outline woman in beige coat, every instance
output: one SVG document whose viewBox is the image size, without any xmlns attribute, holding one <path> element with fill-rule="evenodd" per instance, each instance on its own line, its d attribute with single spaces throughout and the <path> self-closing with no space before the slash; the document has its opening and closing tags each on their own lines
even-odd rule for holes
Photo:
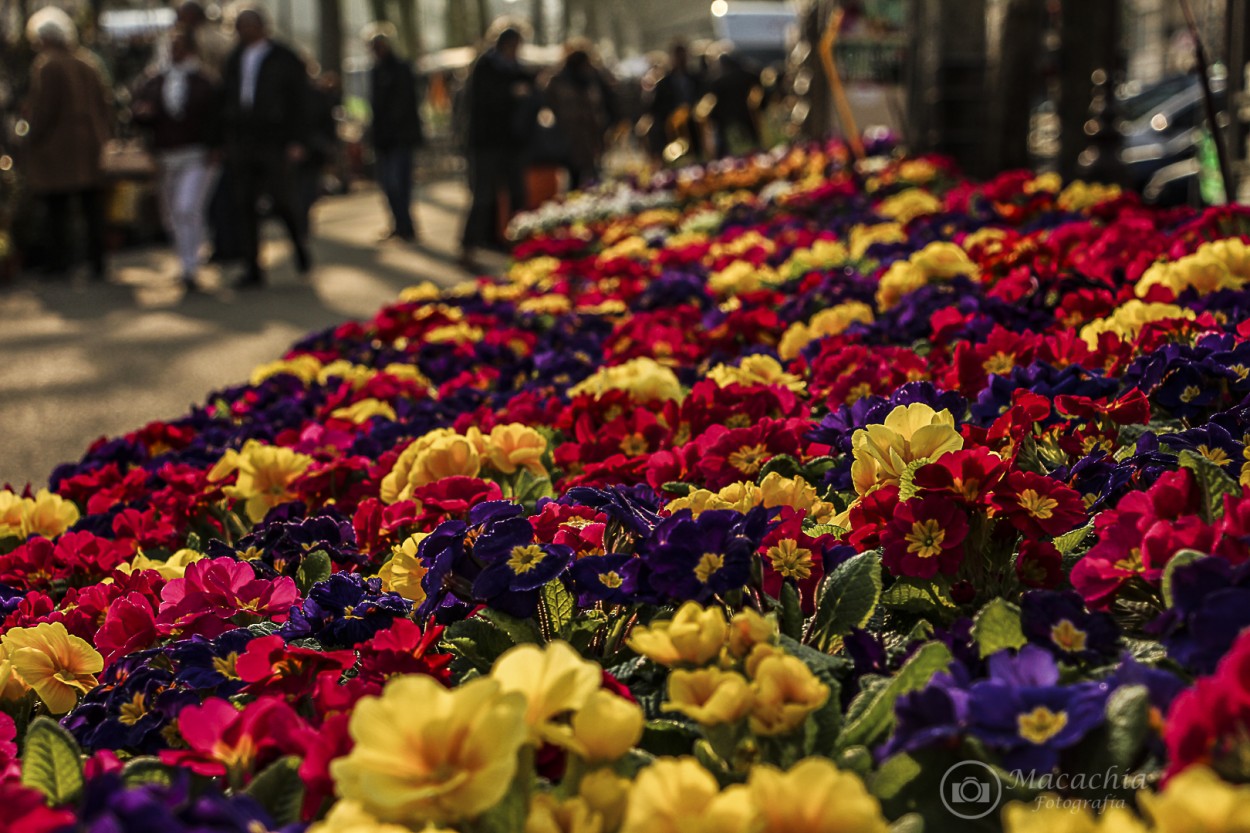
<svg viewBox="0 0 1250 833">
<path fill-rule="evenodd" d="M 29 129 L 25 144 L 24 167 L 29 190 L 42 199 L 45 209 L 45 231 L 43 235 L 45 265 L 51 272 L 62 272 L 69 268 L 74 247 L 69 238 L 72 204 L 77 203 L 85 221 L 87 255 L 94 278 L 104 277 L 104 211 L 100 157 L 112 129 L 111 97 L 93 58 L 78 49 L 76 28 L 68 15 L 56 7 L 47 7 L 33 14 L 27 25 L 27 37 L 38 53 L 31 70 L 31 89 L 27 105 Z"/>
</svg>

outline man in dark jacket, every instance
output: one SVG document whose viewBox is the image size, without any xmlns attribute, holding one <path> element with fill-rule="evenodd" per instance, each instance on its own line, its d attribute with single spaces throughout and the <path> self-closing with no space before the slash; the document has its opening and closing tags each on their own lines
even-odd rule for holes
<svg viewBox="0 0 1250 833">
<path fill-rule="evenodd" d="M 419 114 L 416 78 L 411 66 L 395 54 L 389 25 L 382 24 L 371 27 L 366 36 L 376 60 L 370 74 L 372 118 L 371 129 L 378 179 L 392 216 L 392 229 L 383 239 L 395 238 L 412 243 L 418 236 L 411 209 L 414 150 L 423 142 L 423 132 Z"/>
<path fill-rule="evenodd" d="M 237 287 L 259 287 L 265 283 L 259 260 L 259 204 L 262 197 L 267 197 L 273 213 L 281 219 L 291 238 L 298 270 L 302 276 L 311 268 L 310 258 L 297 215 L 294 170 L 306 157 L 307 108 L 311 90 L 304 64 L 293 50 L 269 37 L 267 22 L 258 9 L 249 8 L 239 12 L 235 23 L 240 42 L 227 61 L 224 73 L 224 114 L 227 158 L 239 202 L 243 249 L 247 270 Z"/>
<path fill-rule="evenodd" d="M 518 56 L 522 38 L 518 30 L 508 27 L 498 35 L 495 45 L 480 56 L 475 63 L 469 79 L 467 141 L 468 172 L 472 201 L 463 232 L 461 263 L 467 268 L 473 266 L 473 249 L 485 245 L 499 245 L 497 230 L 502 213 L 498 201 L 500 190 L 507 189 L 507 213 L 519 211 L 525 203 L 522 157 L 533 131 L 536 113 L 530 108 L 535 100 L 534 77 L 519 65 Z"/>
<path fill-rule="evenodd" d="M 698 158 L 702 152 L 702 140 L 699 128 L 694 118 L 695 107 L 704 93 L 704 80 L 701 75 L 691 72 L 689 65 L 689 54 L 684 42 L 675 42 L 671 49 L 669 70 L 656 84 L 648 109 L 653 120 L 650 135 L 651 148 L 654 155 L 662 158 L 667 146 L 674 141 L 688 142 L 688 151 Z"/>
</svg>

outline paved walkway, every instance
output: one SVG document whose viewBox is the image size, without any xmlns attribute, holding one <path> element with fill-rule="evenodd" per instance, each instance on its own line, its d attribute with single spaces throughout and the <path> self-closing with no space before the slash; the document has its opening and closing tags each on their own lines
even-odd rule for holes
<svg viewBox="0 0 1250 833">
<path fill-rule="evenodd" d="M 253 366 L 276 359 L 302 334 L 371 315 L 405 287 L 429 279 L 445 287 L 469 277 L 455 265 L 455 248 L 467 194 L 459 182 L 447 181 L 423 187 L 417 213 L 424 244 L 420 247 L 376 243 L 378 234 L 387 227 L 380 194 L 372 188 L 322 200 L 314 210 L 314 269 L 308 281 L 299 279 L 291 264 L 289 246 L 274 233 L 263 256 L 269 267 L 269 286 L 261 291 L 236 292 L 226 287 L 235 275 L 205 270 L 206 292 L 186 295 L 176 281 L 176 262 L 168 250 L 135 250 L 114 257 L 108 283 L 89 283 L 82 277 L 50 283 L 24 276 L 0 291 L 0 484 L 44 486 L 54 466 L 78 459 L 96 437 L 123 434 L 154 420 L 177 418 L 217 389 L 246 381 Z"/>
</svg>

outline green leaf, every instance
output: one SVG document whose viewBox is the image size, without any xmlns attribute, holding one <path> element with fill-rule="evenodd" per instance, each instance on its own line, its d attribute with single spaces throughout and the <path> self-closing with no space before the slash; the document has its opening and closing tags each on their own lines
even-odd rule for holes
<svg viewBox="0 0 1250 833">
<path fill-rule="evenodd" d="M 940 586 L 928 581 L 917 579 L 901 578 L 888 588 L 882 596 L 880 603 L 884 607 L 904 613 L 925 616 L 936 615 L 955 610 L 954 603 Z"/>
<path fill-rule="evenodd" d="M 861 746 L 853 746 L 841 751 L 836 757 L 835 763 L 839 769 L 855 773 L 862 778 L 867 777 L 873 770 L 875 763 L 871 752 L 868 748 Z"/>
<path fill-rule="evenodd" d="M 1223 468 L 1205 457 L 1191 450 L 1181 450 L 1179 457 L 1180 466 L 1193 471 L 1203 497 L 1203 517 L 1209 524 L 1223 516 L 1223 498 L 1227 493 L 1237 497 L 1241 492 L 1240 485 L 1226 473 Z"/>
<path fill-rule="evenodd" d="M 979 648 L 980 656 L 984 658 L 1002 650 L 1019 648 L 1027 642 L 1022 630 L 1020 610 L 1017 606 L 999 597 L 988 603 L 975 617 L 972 635 Z"/>
<path fill-rule="evenodd" d="M 1107 698 L 1106 715 L 1108 735 L 1107 752 L 1113 766 L 1118 766 L 1123 773 L 1129 771 L 1137 761 L 1151 733 L 1149 692 L 1143 684 L 1119 687 Z"/>
<path fill-rule="evenodd" d="M 84 784 L 83 767 L 80 748 L 71 734 L 52 718 L 40 715 L 32 721 L 25 735 L 22 763 L 21 782 L 24 786 L 39 790 L 46 796 L 50 805 L 59 806 L 74 802 L 81 794 Z"/>
<path fill-rule="evenodd" d="M 872 794 L 883 800 L 889 800 L 897 797 L 909 783 L 921 774 L 921 767 L 915 759 L 906 753 L 900 753 L 889 758 L 869 777 L 867 785 Z"/>
<path fill-rule="evenodd" d="M 899 501 L 905 501 L 915 497 L 919 490 L 914 481 L 915 473 L 921 468 L 930 463 L 929 458 L 919 458 L 908 463 L 900 474 L 899 479 Z"/>
<path fill-rule="evenodd" d="M 802 465 L 798 459 L 788 454 L 780 454 L 771 458 L 760 470 L 757 482 L 761 482 L 769 474 L 775 472 L 788 479 L 801 475 Z"/>
<path fill-rule="evenodd" d="M 567 632 L 576 612 L 576 604 L 575 599 L 560 579 L 555 579 L 543 586 L 540 591 L 541 599 L 547 622 L 547 627 L 552 638 L 567 638 Z"/>
<path fill-rule="evenodd" d="M 287 756 L 279 759 L 259 773 L 243 791 L 263 806 L 268 812 L 278 826 L 293 824 L 299 821 L 305 790 L 304 784 L 299 775 L 300 759 L 295 756 Z"/>
<path fill-rule="evenodd" d="M 785 581 L 782 585 L 780 596 L 779 615 L 779 629 L 781 633 L 793 639 L 801 639 L 804 621 L 799 593 L 793 582 Z"/>
<path fill-rule="evenodd" d="M 1065 556 L 1075 552 L 1093 530 L 1094 523 L 1090 522 L 1079 528 L 1054 538 L 1053 543 L 1060 553 Z"/>
<path fill-rule="evenodd" d="M 816 611 L 809 632 L 809 642 L 819 648 L 826 648 L 834 637 L 846 635 L 854 628 L 864 626 L 871 617 L 881 596 L 882 584 L 880 554 L 874 550 L 856 555 L 840 565 L 822 580 L 818 594 Z"/>
<path fill-rule="evenodd" d="M 450 650 L 471 667 L 483 673 L 488 673 L 497 658 L 515 645 L 508 634 L 486 619 L 479 617 L 474 617 L 451 624 L 446 630 L 443 640 Z"/>
<path fill-rule="evenodd" d="M 144 756 L 134 758 L 127 762 L 122 770 L 122 779 L 126 786 L 137 786 L 148 784 L 168 785 L 173 782 L 172 768 L 164 764 L 156 757 Z"/>
<path fill-rule="evenodd" d="M 640 748 L 657 756 L 676 756 L 692 754 L 696 742 L 699 738 L 699 733 L 689 724 L 673 720 L 657 719 L 648 721 L 645 725 L 642 739 L 639 744 Z"/>
<path fill-rule="evenodd" d="M 478 616 L 487 620 L 505 633 L 515 644 L 532 643 L 540 644 L 544 641 L 536 623 L 531 619 L 521 619 L 491 608 L 487 608 L 479 612 Z"/>
<path fill-rule="evenodd" d="M 324 549 L 317 549 L 305 555 L 297 571 L 296 578 L 296 583 L 302 594 L 306 594 L 314 584 L 327 580 L 331 575 L 333 568 L 330 556 Z"/>
<path fill-rule="evenodd" d="M 690 492 L 698 487 L 688 482 L 678 481 L 665 482 L 661 487 L 661 491 L 665 493 L 680 497 L 688 496 Z"/>
<path fill-rule="evenodd" d="M 546 476 L 535 475 L 527 469 L 522 469 L 518 474 L 513 494 L 513 498 L 528 509 L 533 509 L 539 499 L 543 497 L 554 497 L 551 480 Z"/>
<path fill-rule="evenodd" d="M 868 700 L 857 708 L 854 719 L 849 718 L 838 737 L 837 748 L 843 749 L 856 745 L 873 746 L 889 732 L 894 722 L 894 704 L 901 695 L 924 688 L 935 674 L 946 669 L 952 660 L 952 655 L 944 644 L 934 642 L 921 647 L 888 682 L 866 693 Z"/>
<path fill-rule="evenodd" d="M 1191 549 L 1183 549 L 1176 552 L 1164 567 L 1161 586 L 1163 598 L 1167 607 L 1170 608 L 1174 606 L 1173 588 L 1175 573 L 1177 569 L 1193 563 L 1202 558 L 1206 557 L 1205 553 Z"/>
<path fill-rule="evenodd" d="M 802 527 L 804 534 L 813 537 L 819 537 L 825 535 L 832 535 L 839 538 L 845 535 L 849 530 L 833 524 L 825 524 L 810 522 L 810 519 L 805 519 Z"/>
</svg>

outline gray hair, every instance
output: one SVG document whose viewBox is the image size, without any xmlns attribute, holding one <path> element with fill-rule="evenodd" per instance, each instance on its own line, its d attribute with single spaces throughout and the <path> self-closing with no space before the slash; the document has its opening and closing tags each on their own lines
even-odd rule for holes
<svg viewBox="0 0 1250 833">
<path fill-rule="evenodd" d="M 379 21 L 370 23 L 362 28 L 361 33 L 361 39 L 368 44 L 378 39 L 383 39 L 393 43 L 397 38 L 397 31 L 394 25 L 385 21 Z"/>
<path fill-rule="evenodd" d="M 55 6 L 47 6 L 33 13 L 27 22 L 26 31 L 27 40 L 33 47 L 38 48 L 48 45 L 57 45 L 68 48 L 77 47 L 78 37 L 77 28 L 71 17 L 63 10 Z"/>
</svg>

